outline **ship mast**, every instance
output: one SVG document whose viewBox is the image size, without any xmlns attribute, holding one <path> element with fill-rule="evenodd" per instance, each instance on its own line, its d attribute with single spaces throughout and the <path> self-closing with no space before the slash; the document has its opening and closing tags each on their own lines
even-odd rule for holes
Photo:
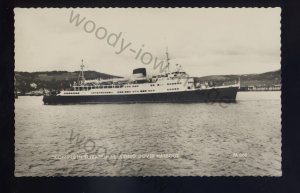
<svg viewBox="0 0 300 193">
<path fill-rule="evenodd" d="M 169 64 L 170 59 L 169 59 L 168 46 L 166 49 L 166 58 L 168 70 L 168 73 L 170 73 L 170 62 Z"/>
<path fill-rule="evenodd" d="M 84 84 L 85 80 L 84 75 L 84 70 L 83 70 L 85 66 L 84 66 L 83 62 L 83 58 L 81 61 L 81 65 L 80 68 L 81 66 L 81 71 L 78 78 L 78 84 L 81 84 L 79 85 Z"/>
</svg>

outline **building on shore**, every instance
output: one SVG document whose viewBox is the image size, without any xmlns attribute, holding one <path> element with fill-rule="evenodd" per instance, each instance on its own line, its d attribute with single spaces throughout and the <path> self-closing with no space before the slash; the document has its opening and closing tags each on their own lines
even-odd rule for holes
<svg viewBox="0 0 300 193">
<path fill-rule="evenodd" d="M 281 91 L 281 84 L 276 84 L 278 85 L 266 86 L 245 86 L 240 88 L 239 91 Z"/>
</svg>

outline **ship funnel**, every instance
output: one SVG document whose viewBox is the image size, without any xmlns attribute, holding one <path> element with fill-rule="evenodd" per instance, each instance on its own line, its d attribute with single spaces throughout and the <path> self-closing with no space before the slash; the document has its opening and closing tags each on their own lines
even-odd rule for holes
<svg viewBox="0 0 300 193">
<path fill-rule="evenodd" d="M 136 78 L 145 78 L 146 76 L 146 68 L 136 68 L 138 69 L 134 69 L 133 72 L 133 77 Z"/>
</svg>

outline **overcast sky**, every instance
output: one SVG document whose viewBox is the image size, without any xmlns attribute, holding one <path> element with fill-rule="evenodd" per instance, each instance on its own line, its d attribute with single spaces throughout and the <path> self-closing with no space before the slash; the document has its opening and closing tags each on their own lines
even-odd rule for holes
<svg viewBox="0 0 300 193">
<path fill-rule="evenodd" d="M 170 56 L 171 70 L 178 62 L 189 75 L 198 76 L 224 74 L 241 74 L 266 72 L 280 69 L 280 8 L 211 8 L 175 9 L 171 8 L 165 9 L 64 9 L 26 9 L 16 8 L 15 13 L 15 71 L 45 71 L 60 70 L 75 71 L 80 69 L 81 59 L 83 59 L 87 70 L 94 70 L 114 75 L 125 76 L 129 75 L 135 67 L 146 67 L 149 73 L 159 72 L 152 69 L 156 58 L 158 62 L 165 58 L 165 51 L 167 46 Z M 107 39 L 111 33 L 117 34 L 111 36 L 110 41 L 114 46 L 108 44 Z M 81 14 L 77 19 L 82 22 L 76 26 L 76 14 Z M 140 62 L 143 55 L 144 63 Z M 120 35 L 117 42 L 116 35 Z M 127 44 L 127 48 L 120 52 Z M 140 49 L 142 49 L 139 56 L 137 56 Z M 70 18 L 75 19 L 71 23 Z"/>
</svg>

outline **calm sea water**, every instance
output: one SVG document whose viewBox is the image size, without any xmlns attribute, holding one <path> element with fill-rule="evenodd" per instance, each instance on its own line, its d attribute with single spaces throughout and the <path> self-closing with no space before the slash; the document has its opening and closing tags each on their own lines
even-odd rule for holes
<svg viewBox="0 0 300 193">
<path fill-rule="evenodd" d="M 32 97 L 28 96 L 20 97 L 15 101 L 15 176 L 100 176 L 129 175 L 156 176 L 236 176 L 251 176 L 264 175 L 281 176 L 281 107 L 280 92 L 239 92 L 237 98 L 238 102 L 233 104 L 216 103 L 212 104 L 201 103 L 187 104 L 103 104 L 81 105 L 59 105 L 55 106 L 43 105 L 41 97 Z M 83 157 L 87 155 L 95 157 Z"/>
</svg>

